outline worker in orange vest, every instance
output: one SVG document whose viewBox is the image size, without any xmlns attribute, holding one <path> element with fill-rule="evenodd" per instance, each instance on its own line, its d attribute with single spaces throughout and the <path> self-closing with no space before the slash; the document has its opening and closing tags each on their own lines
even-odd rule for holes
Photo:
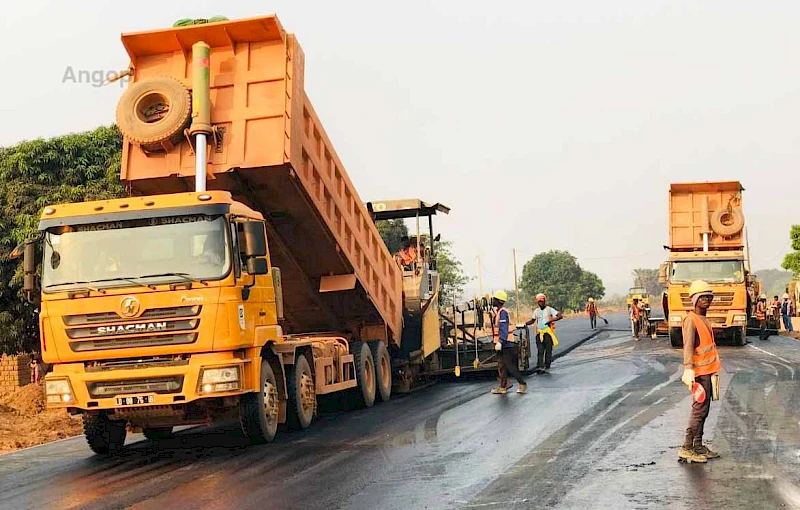
<svg viewBox="0 0 800 510">
<path fill-rule="evenodd" d="M 768 339 L 767 326 L 767 312 L 768 308 L 766 295 L 761 295 L 758 301 L 756 306 L 755 315 L 759 323 L 760 330 L 759 335 L 759 339 L 763 341 Z"/>
<path fill-rule="evenodd" d="M 633 339 L 639 342 L 640 329 L 640 325 L 641 311 L 639 307 L 639 302 L 638 298 L 634 298 L 629 310 L 629 318 L 631 322 L 632 328 Z"/>
<path fill-rule="evenodd" d="M 713 391 L 712 382 L 713 376 L 721 371 L 721 363 L 716 346 L 712 326 L 706 317 L 707 311 L 713 299 L 713 292 L 709 284 L 700 279 L 691 284 L 689 292 L 694 308 L 684 320 L 682 325 L 684 369 L 682 380 L 694 394 L 694 382 L 702 387 L 706 398 L 694 399 L 684 442 L 679 452 L 679 459 L 704 463 L 710 458 L 716 458 L 720 455 L 702 443 L 705 421 L 709 413 Z"/>
<path fill-rule="evenodd" d="M 507 394 L 509 374 L 517 380 L 518 384 L 517 393 L 526 393 L 527 386 L 519 370 L 519 347 L 514 336 L 514 330 L 510 323 L 510 314 L 504 305 L 508 298 L 507 293 L 503 291 L 497 291 L 493 296 L 492 302 L 497 311 L 495 315 L 493 331 L 493 340 L 495 344 L 500 344 L 500 349 L 497 353 L 498 357 L 499 383 L 498 387 L 492 390 L 492 394 Z"/>
<path fill-rule="evenodd" d="M 417 251 L 407 236 L 403 236 L 401 239 L 402 246 L 399 252 L 397 253 L 396 258 L 399 264 L 403 267 L 408 269 L 412 269 L 413 265 L 417 260 Z"/>
<path fill-rule="evenodd" d="M 588 302 L 585 310 L 589 317 L 590 321 L 591 329 L 596 329 L 597 319 L 597 309 L 595 301 L 592 297 L 588 298 Z"/>
</svg>

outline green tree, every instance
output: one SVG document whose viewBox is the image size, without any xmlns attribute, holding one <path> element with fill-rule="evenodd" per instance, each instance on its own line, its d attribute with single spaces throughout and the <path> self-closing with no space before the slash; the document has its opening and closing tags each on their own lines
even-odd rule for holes
<svg viewBox="0 0 800 510">
<path fill-rule="evenodd" d="M 584 271 L 577 262 L 576 258 L 566 251 L 552 250 L 538 254 L 524 265 L 520 284 L 526 296 L 532 297 L 541 292 L 547 295 L 549 303 L 556 308 L 578 310 L 582 309 L 589 296 L 599 300 L 604 296 L 605 289 L 599 277 L 593 273 Z"/>
<path fill-rule="evenodd" d="M 646 290 L 648 295 L 653 296 L 660 296 L 664 287 L 659 282 L 659 269 L 650 269 L 640 268 L 633 270 L 633 279 L 634 283 L 633 286 L 638 287 L 644 287 Z"/>
<path fill-rule="evenodd" d="M 409 235 L 407 227 L 403 219 L 396 219 L 392 220 L 381 220 L 376 222 L 376 226 L 380 234 L 390 253 L 395 254 L 400 250 L 402 237 Z"/>
<path fill-rule="evenodd" d="M 38 349 L 38 311 L 24 300 L 21 290 L 22 282 L 21 260 L 10 261 L 8 257 L 11 250 L 19 243 L 35 234 L 41 209 L 46 205 L 117 197 L 124 196 L 124 189 L 119 179 L 119 173 L 122 138 L 116 126 L 98 128 L 93 131 L 42 140 L 26 141 L 11 147 L 0 148 L 0 328 L 3 332 L 0 342 L 0 351 L 11 353 Z"/>
<path fill-rule="evenodd" d="M 785 269 L 792 272 L 794 277 L 800 277 L 800 225 L 792 225 L 790 233 L 791 247 L 793 252 L 786 255 L 781 266 Z"/>
<path fill-rule="evenodd" d="M 471 279 L 464 273 L 462 264 L 455 256 L 452 251 L 452 241 L 440 241 L 435 244 L 436 256 L 436 261 L 440 279 L 440 303 L 445 306 L 452 304 L 454 295 L 459 297 L 463 292 L 464 287 Z"/>
</svg>

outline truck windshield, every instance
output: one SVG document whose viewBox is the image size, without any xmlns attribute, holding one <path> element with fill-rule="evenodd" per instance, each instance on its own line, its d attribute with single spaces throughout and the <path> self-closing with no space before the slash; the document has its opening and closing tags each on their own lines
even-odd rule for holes
<svg viewBox="0 0 800 510">
<path fill-rule="evenodd" d="M 710 283 L 743 283 L 744 279 L 743 264 L 741 260 L 716 260 L 712 261 L 707 260 L 703 261 L 673 261 L 672 268 L 671 282 L 676 283 L 689 283 L 695 280 L 703 280 Z"/>
<path fill-rule="evenodd" d="M 228 274 L 231 264 L 229 243 L 225 218 L 221 216 L 188 215 L 59 227 L 46 232 L 42 276 L 42 284 L 45 291 L 58 291 L 75 287 L 84 287 L 90 284 L 94 287 L 124 286 L 163 283 L 170 281 L 191 279 L 200 280 L 218 279 Z"/>
</svg>

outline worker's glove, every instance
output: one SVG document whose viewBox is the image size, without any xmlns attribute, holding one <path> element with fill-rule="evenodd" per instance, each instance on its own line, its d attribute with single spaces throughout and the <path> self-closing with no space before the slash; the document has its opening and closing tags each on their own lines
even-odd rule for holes
<svg viewBox="0 0 800 510">
<path fill-rule="evenodd" d="M 695 374 L 694 370 L 689 368 L 685 368 L 681 379 L 683 383 L 691 390 L 692 385 L 695 381 Z"/>
</svg>

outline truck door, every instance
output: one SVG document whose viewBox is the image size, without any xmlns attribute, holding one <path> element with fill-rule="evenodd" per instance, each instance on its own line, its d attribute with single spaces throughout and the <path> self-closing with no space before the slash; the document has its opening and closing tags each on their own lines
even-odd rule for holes
<svg viewBox="0 0 800 510">
<path fill-rule="evenodd" d="M 234 231 L 235 272 L 236 270 L 237 287 L 241 293 L 242 300 L 238 306 L 237 315 L 239 328 L 245 332 L 248 341 L 252 341 L 256 326 L 267 325 L 267 312 L 266 307 L 268 285 L 270 274 L 250 274 L 248 267 L 248 256 L 246 252 L 245 225 L 249 223 L 256 223 L 260 225 L 260 231 L 264 231 L 263 221 L 253 220 L 246 218 L 237 218 L 231 223 Z"/>
</svg>

